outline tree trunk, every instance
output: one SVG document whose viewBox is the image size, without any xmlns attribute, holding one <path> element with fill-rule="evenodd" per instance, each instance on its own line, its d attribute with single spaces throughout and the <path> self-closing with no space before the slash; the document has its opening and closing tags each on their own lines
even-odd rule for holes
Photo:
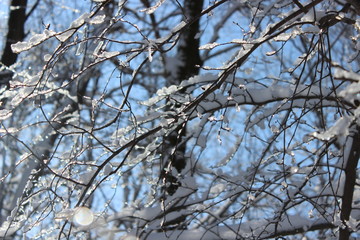
<svg viewBox="0 0 360 240">
<path fill-rule="evenodd" d="M 27 0 L 12 0 L 11 2 L 10 13 L 8 21 L 8 34 L 7 32 L 5 47 L 3 51 L 3 55 L 1 57 L 1 63 L 8 67 L 12 65 L 16 62 L 17 58 L 17 54 L 13 52 L 11 48 L 11 44 L 13 44 L 24 39 L 25 35 L 24 28 L 26 20 L 26 10 Z M 8 71 L 0 72 L 0 87 L 6 85 L 9 89 L 9 82 L 12 77 L 12 72 Z"/>
<path fill-rule="evenodd" d="M 178 49 L 178 56 L 180 56 L 182 64 L 179 68 L 177 72 L 177 76 L 175 84 L 179 85 L 181 81 L 198 74 L 199 72 L 199 68 L 202 64 L 199 52 L 199 37 L 197 37 L 200 31 L 200 20 L 199 16 L 201 13 L 203 5 L 203 0 L 194 1 L 192 0 L 186 0 L 184 3 L 184 10 L 187 20 L 196 19 L 182 35 L 180 39 L 180 45 Z M 186 149 L 186 144 L 181 144 L 177 149 L 177 154 L 175 154 L 172 165 L 176 168 L 179 173 L 185 168 L 186 164 L 186 160 L 184 156 Z M 178 128 L 172 135 L 169 140 L 175 147 L 186 133 L 186 131 L 184 128 L 181 132 Z M 178 133 L 181 135 L 178 138 Z"/>
<path fill-rule="evenodd" d="M 200 31 L 200 17 L 203 6 L 203 0 L 199 0 L 195 1 L 191 0 L 185 0 L 184 3 L 183 10 L 185 21 L 192 21 L 188 28 L 183 32 L 179 39 L 180 43 L 177 52 L 177 56 L 179 56 L 181 64 L 176 71 L 176 76 L 169 81 L 169 85 L 173 84 L 178 85 L 184 80 L 199 73 L 199 68 L 202 64 L 199 52 L 199 43 L 200 43 L 198 35 Z M 169 169 L 173 167 L 180 173 L 185 168 L 186 164 L 185 154 L 186 148 L 186 144 L 181 142 L 186 134 L 186 130 L 185 126 L 180 126 L 173 131 L 165 141 L 165 150 L 164 148 L 166 162 L 165 167 Z M 170 187 L 167 188 L 167 192 L 171 195 L 175 192 L 179 184 L 177 178 L 171 174 L 171 169 L 170 172 L 162 173 L 162 176 L 165 177 L 165 182 L 170 183 Z M 171 149 L 175 149 L 174 153 Z M 179 105 L 174 107 L 180 107 Z"/>
<path fill-rule="evenodd" d="M 354 131 L 350 133 L 344 151 L 345 176 L 344 191 L 342 198 L 341 212 L 340 217 L 342 221 L 345 226 L 344 228 L 340 228 L 339 240 L 349 240 L 351 233 L 351 229 L 349 229 L 347 222 L 349 220 L 352 208 L 353 196 L 355 188 L 356 178 L 356 171 L 359 160 L 360 154 L 360 148 L 359 150 L 360 142 L 360 127 L 356 126 L 349 129 Z"/>
</svg>

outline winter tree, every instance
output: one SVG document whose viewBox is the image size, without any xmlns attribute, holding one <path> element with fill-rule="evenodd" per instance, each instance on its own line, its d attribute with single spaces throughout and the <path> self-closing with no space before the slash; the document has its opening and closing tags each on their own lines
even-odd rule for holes
<svg viewBox="0 0 360 240">
<path fill-rule="evenodd" d="M 134 0 L 12 0 L 1 2 L 2 30 L 0 76 L 0 239 L 205 239 L 354 239 L 360 237 L 360 173 L 358 169 L 360 153 L 360 51 L 360 2 L 355 0 Z"/>
</svg>

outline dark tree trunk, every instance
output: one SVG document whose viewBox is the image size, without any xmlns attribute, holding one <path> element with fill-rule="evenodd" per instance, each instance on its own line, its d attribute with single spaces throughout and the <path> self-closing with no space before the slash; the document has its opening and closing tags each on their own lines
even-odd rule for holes
<svg viewBox="0 0 360 240">
<path fill-rule="evenodd" d="M 187 20 L 191 20 L 196 19 L 182 35 L 180 39 L 180 45 L 178 49 L 178 56 L 180 56 L 183 65 L 179 67 L 177 74 L 177 81 L 181 82 L 181 81 L 199 73 L 199 67 L 202 63 L 199 52 L 200 37 L 196 35 L 198 35 L 200 31 L 200 19 L 199 17 L 202 11 L 203 4 L 203 0 L 191 1 L 193 0 L 186 0 L 184 4 L 184 13 Z"/>
<path fill-rule="evenodd" d="M 11 50 L 11 44 L 13 44 L 24 39 L 25 35 L 24 28 L 26 20 L 26 10 L 27 0 L 12 0 L 11 3 L 10 12 L 8 22 L 8 32 L 6 37 L 6 41 L 2 56 L 1 57 L 1 63 L 8 67 L 12 65 L 16 62 L 17 58 L 17 54 Z M 9 71 L 0 72 L 0 87 L 4 85 L 9 86 L 9 82 L 12 77 L 12 73 Z"/>
<path fill-rule="evenodd" d="M 6 38 L 6 42 L 2 57 L 1 56 L 1 61 L 5 66 L 10 66 L 16 62 L 17 58 L 17 54 L 12 52 L 11 48 L 11 44 L 13 44 L 24 39 L 25 36 L 24 29 L 26 18 L 26 10 L 27 0 L 11 0 L 11 8 L 9 17 L 8 22 L 8 32 Z"/>
<path fill-rule="evenodd" d="M 180 37 L 180 43 L 177 51 L 177 55 L 180 59 L 181 63 L 176 72 L 176 76 L 168 83 L 179 85 L 183 81 L 199 73 L 199 68 L 202 64 L 199 52 L 199 47 L 200 41 L 198 35 L 200 31 L 200 18 L 203 6 L 203 0 L 185 0 L 183 8 L 184 20 L 191 23 L 188 28 L 184 31 Z M 186 164 L 185 154 L 186 148 L 186 144 L 181 142 L 186 134 L 186 130 L 185 126 L 180 126 L 171 133 L 165 141 L 166 143 L 164 147 L 166 167 L 168 169 L 175 168 L 179 174 L 185 168 Z M 179 183 L 178 179 L 170 172 L 162 173 L 165 178 L 165 182 L 171 183 L 169 188 L 168 186 L 167 192 L 171 195 L 177 190 Z M 175 152 L 170 152 L 170 151 L 175 148 Z"/>
<path fill-rule="evenodd" d="M 360 127 L 356 126 L 350 134 L 349 138 L 352 138 L 349 148 L 350 148 L 348 155 L 345 146 L 345 152 L 344 150 L 345 175 L 344 192 L 342 198 L 341 212 L 340 216 L 342 221 L 345 225 L 345 227 L 340 229 L 339 240 L 347 240 L 350 238 L 351 232 L 346 222 L 349 220 L 352 209 L 353 197 L 356 181 L 356 172 L 359 160 L 360 154 Z"/>
<path fill-rule="evenodd" d="M 191 0 L 186 0 L 184 3 L 184 11 L 186 15 L 187 20 L 196 19 L 182 35 L 180 39 L 180 44 L 177 55 L 181 58 L 182 66 L 179 66 L 177 73 L 177 78 L 175 84 L 180 84 L 181 81 L 198 74 L 199 72 L 199 67 L 202 63 L 199 52 L 199 37 L 195 36 L 198 35 L 200 31 L 200 20 L 199 16 L 201 13 L 203 5 L 203 0 L 199 0 L 195 1 Z M 186 160 L 184 157 L 186 146 L 184 143 L 177 148 L 177 152 L 174 156 L 172 165 L 176 168 L 179 173 L 185 168 L 186 164 Z M 172 146 L 176 146 L 182 138 L 186 133 L 185 129 L 179 132 L 180 129 L 174 132 L 174 133 L 169 140 Z M 178 138 L 178 133 L 180 134 Z"/>
</svg>

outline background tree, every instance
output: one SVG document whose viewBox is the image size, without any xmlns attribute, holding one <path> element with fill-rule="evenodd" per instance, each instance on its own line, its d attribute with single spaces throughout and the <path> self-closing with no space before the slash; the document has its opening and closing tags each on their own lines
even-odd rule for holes
<svg viewBox="0 0 360 240">
<path fill-rule="evenodd" d="M 3 43 L 0 98 L 1 184 L 0 208 L 1 220 L 0 236 L 4 238 L 89 239 L 248 239 L 290 238 L 295 239 L 347 239 L 359 237 L 360 215 L 358 158 L 360 138 L 358 118 L 359 112 L 359 6 L 356 1 L 295 0 L 241 1 L 142 0 L 138 1 L 114 0 L 78 1 L 14 1 L 10 3 L 8 31 Z"/>
</svg>

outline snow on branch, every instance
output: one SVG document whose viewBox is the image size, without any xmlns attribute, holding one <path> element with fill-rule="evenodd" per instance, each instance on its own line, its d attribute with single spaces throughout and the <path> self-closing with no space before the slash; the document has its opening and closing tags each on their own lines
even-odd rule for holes
<svg viewBox="0 0 360 240">
<path fill-rule="evenodd" d="M 234 225 L 214 226 L 210 227 L 206 226 L 203 228 L 196 229 L 178 230 L 169 232 L 151 233 L 148 235 L 144 233 L 147 237 L 148 240 L 165 240 L 169 238 L 183 240 L 195 240 L 200 239 L 215 240 L 222 239 L 233 240 L 241 238 L 246 239 L 252 238 L 254 235 L 258 239 L 266 239 L 281 236 L 291 235 L 295 233 L 300 233 L 309 231 L 333 228 L 337 227 L 331 223 L 333 221 L 324 219 L 320 220 L 311 220 L 298 216 L 288 216 L 278 223 L 278 226 L 275 232 L 275 223 L 272 223 L 271 220 L 256 220 Z M 137 236 L 129 234 L 125 237 Z"/>
</svg>

